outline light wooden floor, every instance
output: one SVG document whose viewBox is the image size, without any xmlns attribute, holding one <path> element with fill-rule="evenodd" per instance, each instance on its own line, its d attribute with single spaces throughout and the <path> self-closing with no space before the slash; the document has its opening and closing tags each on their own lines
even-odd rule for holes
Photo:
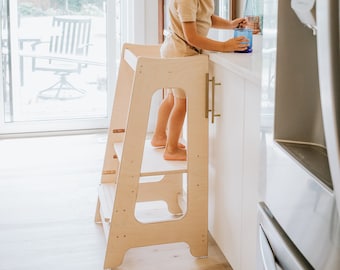
<svg viewBox="0 0 340 270">
<path fill-rule="evenodd" d="M 99 183 L 105 146 L 105 133 L 96 135 L 83 135 L 59 137 L 0 140 L 0 270 L 98 270 L 102 269 L 105 248 L 105 241 L 101 226 L 94 223 L 94 216 L 97 197 L 97 188 Z M 117 270 L 221 270 L 232 270 L 226 260 L 211 238 L 209 246 L 209 254 L 208 258 L 199 259 L 191 256 L 188 247 L 185 243 L 181 243 L 132 249 L 127 252 L 123 264 Z"/>
</svg>

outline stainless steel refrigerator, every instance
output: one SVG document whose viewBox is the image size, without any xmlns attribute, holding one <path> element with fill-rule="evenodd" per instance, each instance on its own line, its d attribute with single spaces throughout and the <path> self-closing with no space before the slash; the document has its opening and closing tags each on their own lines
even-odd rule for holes
<svg viewBox="0 0 340 270">
<path fill-rule="evenodd" d="M 257 269 L 273 270 L 277 269 L 290 270 L 308 269 L 327 270 L 340 270 L 340 225 L 339 221 L 340 211 L 340 77 L 339 0 L 265 0 L 264 6 L 262 110 L 262 135 L 261 200 L 258 205 L 259 213 L 258 242 L 258 260 Z"/>
</svg>

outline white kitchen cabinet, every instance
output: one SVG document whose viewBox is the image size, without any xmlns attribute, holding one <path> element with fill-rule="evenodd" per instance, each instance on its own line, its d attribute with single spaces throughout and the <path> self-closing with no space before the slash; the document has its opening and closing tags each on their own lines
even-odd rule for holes
<svg viewBox="0 0 340 270">
<path fill-rule="evenodd" d="M 260 54 L 228 54 L 210 53 L 210 78 L 215 77 L 215 82 L 222 85 L 215 85 L 215 114 L 220 114 L 209 127 L 209 231 L 230 263 L 234 270 L 254 270 L 256 266 L 257 213 L 259 171 L 260 118 L 261 59 Z"/>
</svg>

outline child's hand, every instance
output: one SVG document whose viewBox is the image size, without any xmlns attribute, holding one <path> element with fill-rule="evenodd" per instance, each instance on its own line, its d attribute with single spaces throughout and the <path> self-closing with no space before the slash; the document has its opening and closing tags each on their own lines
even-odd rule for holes
<svg viewBox="0 0 340 270">
<path fill-rule="evenodd" d="M 246 50 L 247 49 L 249 45 L 249 41 L 246 37 L 242 36 L 238 36 L 240 37 L 233 38 L 227 41 L 225 41 L 224 52 L 242 51 Z"/>
<path fill-rule="evenodd" d="M 234 19 L 232 22 L 231 20 L 232 28 L 245 28 L 247 24 L 247 22 L 246 18 L 236 18 L 238 19 Z"/>
</svg>

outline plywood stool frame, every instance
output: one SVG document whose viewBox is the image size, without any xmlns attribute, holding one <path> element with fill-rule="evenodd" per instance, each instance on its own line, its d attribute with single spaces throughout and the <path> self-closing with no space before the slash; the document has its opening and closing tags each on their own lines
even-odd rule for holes
<svg viewBox="0 0 340 270">
<path fill-rule="evenodd" d="M 111 269 L 121 264 L 126 252 L 130 248 L 178 242 L 185 242 L 189 245 L 191 254 L 197 257 L 204 257 L 208 255 L 208 154 L 208 147 L 207 90 L 208 57 L 204 55 L 178 58 L 162 59 L 159 54 L 160 46 L 146 46 L 126 43 L 123 47 L 108 138 L 95 218 L 98 223 L 102 222 L 107 242 L 107 246 L 104 264 L 104 269 Z M 187 161 L 165 161 L 162 156 L 163 150 L 151 148 L 146 136 L 152 97 L 155 91 L 166 87 L 177 87 L 185 90 L 187 99 Z M 144 222 L 136 218 L 135 211 L 137 202 L 164 200 L 168 205 L 169 212 L 175 215 L 181 215 L 180 218 L 150 222 Z M 185 173 L 187 180 L 187 192 L 185 197 L 182 180 Z M 149 177 L 161 176 L 161 181 L 148 181 Z M 187 198 L 184 203 L 183 197 Z"/>
</svg>

